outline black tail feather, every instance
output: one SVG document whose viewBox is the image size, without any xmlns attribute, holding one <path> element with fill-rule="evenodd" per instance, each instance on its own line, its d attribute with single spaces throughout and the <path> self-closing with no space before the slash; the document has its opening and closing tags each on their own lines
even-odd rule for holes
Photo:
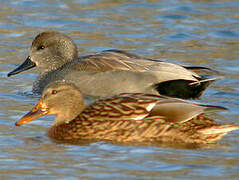
<svg viewBox="0 0 239 180">
<path fill-rule="evenodd" d="M 180 79 L 178 80 L 174 80 L 162 82 L 158 84 L 155 85 L 155 89 L 157 90 L 159 94 L 171 97 L 175 97 L 185 99 L 193 99 L 198 98 L 202 95 L 205 90 L 215 79 L 203 80 L 201 81 L 203 82 L 197 81 L 193 81 Z"/>
<path fill-rule="evenodd" d="M 197 66 L 182 66 L 188 70 L 197 71 L 202 71 L 207 73 L 208 75 L 208 73 L 212 75 L 221 75 L 221 73 L 220 72 L 207 67 Z"/>
</svg>

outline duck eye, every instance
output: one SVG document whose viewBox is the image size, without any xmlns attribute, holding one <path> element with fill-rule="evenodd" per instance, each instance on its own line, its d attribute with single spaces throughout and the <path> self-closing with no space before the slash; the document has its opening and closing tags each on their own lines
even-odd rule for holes
<svg viewBox="0 0 239 180">
<path fill-rule="evenodd" d="M 56 90 L 52 90 L 51 94 L 56 94 L 58 92 Z"/>
<path fill-rule="evenodd" d="M 41 50 L 45 49 L 45 46 L 42 45 L 38 47 L 38 50 Z"/>
</svg>

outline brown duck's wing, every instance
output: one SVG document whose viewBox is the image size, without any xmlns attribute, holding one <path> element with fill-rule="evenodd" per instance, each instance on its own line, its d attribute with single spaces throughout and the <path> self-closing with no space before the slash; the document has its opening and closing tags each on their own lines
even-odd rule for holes
<svg viewBox="0 0 239 180">
<path fill-rule="evenodd" d="M 155 116 L 157 115 L 162 116 L 169 122 L 183 123 L 190 120 L 199 115 L 205 113 L 215 111 L 228 110 L 225 108 L 220 106 L 202 105 L 187 101 L 186 101 L 179 99 L 174 98 L 176 99 L 170 98 L 172 99 L 164 99 L 158 102 L 156 106 L 154 106 L 154 107 L 150 113 L 149 117 L 151 116 Z"/>
<path fill-rule="evenodd" d="M 179 99 L 174 98 L 170 98 L 163 96 L 139 93 L 122 93 L 122 94 L 109 98 L 102 99 L 94 103 L 85 109 L 82 113 L 83 117 L 94 120 L 137 120 L 137 121 L 145 119 L 163 119 L 169 123 L 182 123 L 188 121 L 201 114 L 212 111 L 226 110 L 226 108 L 218 106 L 202 105 Z"/>
<path fill-rule="evenodd" d="M 160 96 L 148 95 L 143 94 L 139 93 L 132 94 L 128 93 L 122 93 L 122 94 L 112 97 L 99 100 L 89 106 L 81 113 L 82 117 L 86 118 L 89 120 L 117 120 L 134 120 L 138 121 L 143 119 L 148 116 L 150 112 L 158 102 Z"/>
</svg>

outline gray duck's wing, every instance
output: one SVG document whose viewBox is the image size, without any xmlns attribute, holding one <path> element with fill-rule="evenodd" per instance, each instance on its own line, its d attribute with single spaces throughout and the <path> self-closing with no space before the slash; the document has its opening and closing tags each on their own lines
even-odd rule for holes
<svg viewBox="0 0 239 180">
<path fill-rule="evenodd" d="M 158 73 L 167 74 L 171 77 L 174 76 L 170 80 L 179 79 L 191 80 L 196 81 L 200 76 L 192 71 L 188 70 L 182 66 L 175 64 L 151 59 L 121 50 L 108 50 L 97 54 L 80 57 L 74 65 L 74 69 L 81 71 L 92 71 L 101 72 L 117 70 L 143 71 L 157 71 Z"/>
</svg>

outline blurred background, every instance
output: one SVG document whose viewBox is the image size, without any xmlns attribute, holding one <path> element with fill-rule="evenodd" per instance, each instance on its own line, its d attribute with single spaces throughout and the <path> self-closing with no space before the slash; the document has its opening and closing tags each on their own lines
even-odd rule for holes
<svg viewBox="0 0 239 180">
<path fill-rule="evenodd" d="M 239 72 L 239 1 L 225 0 L 169 0 L 165 1 L 147 0 L 134 0 L 130 1 L 110 0 L 44 0 L 40 1 L 28 0 L 0 0 L 0 134 L 0 179 L 67 179 L 71 180 L 80 179 L 219 179 L 239 179 L 239 131 L 235 131 L 224 138 L 218 145 L 200 149 L 189 149 L 162 147 L 117 145 L 101 142 L 82 145 L 76 145 L 56 144 L 45 136 L 45 132 L 52 122 L 53 117 L 43 118 L 22 127 L 15 127 L 14 122 L 33 107 L 38 98 L 31 93 L 31 87 L 37 75 L 37 70 L 30 70 L 7 79 L 7 73 L 24 61 L 28 54 L 31 42 L 38 33 L 45 31 L 58 31 L 66 34 L 72 38 L 79 48 L 79 55 L 85 55 L 108 49 L 116 48 L 125 50 L 161 60 L 188 65 L 196 65 L 205 66 L 220 71 L 225 78 L 214 83 L 198 101 L 209 104 L 226 106 L 230 111 L 209 114 L 219 122 L 239 122 L 239 82 L 238 78 Z"/>
</svg>

